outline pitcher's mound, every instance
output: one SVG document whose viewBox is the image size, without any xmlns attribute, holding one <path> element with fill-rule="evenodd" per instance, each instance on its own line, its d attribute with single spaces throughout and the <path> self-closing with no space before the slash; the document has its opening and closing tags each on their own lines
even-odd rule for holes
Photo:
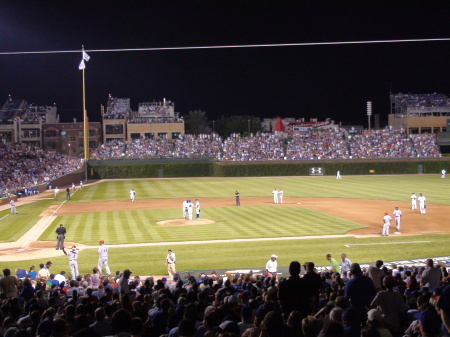
<svg viewBox="0 0 450 337">
<path fill-rule="evenodd" d="M 195 219 L 191 220 L 179 219 L 174 219 L 172 220 L 168 220 L 157 222 L 158 225 L 171 226 L 192 226 L 201 225 L 212 224 L 216 222 L 214 220 L 204 219 Z"/>
</svg>

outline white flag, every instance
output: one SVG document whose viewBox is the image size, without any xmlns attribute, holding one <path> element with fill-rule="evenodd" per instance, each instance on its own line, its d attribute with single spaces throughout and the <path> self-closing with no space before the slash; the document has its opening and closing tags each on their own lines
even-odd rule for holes
<svg viewBox="0 0 450 337">
<path fill-rule="evenodd" d="M 79 65 L 79 70 L 81 70 L 85 69 L 85 66 L 84 59 L 82 59 Z"/>
<path fill-rule="evenodd" d="M 83 52 L 83 58 L 85 61 L 89 61 L 90 57 L 86 52 Z"/>
</svg>

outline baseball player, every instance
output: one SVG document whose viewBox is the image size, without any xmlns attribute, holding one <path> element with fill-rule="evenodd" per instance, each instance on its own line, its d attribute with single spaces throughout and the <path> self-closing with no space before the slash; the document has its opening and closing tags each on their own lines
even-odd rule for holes
<svg viewBox="0 0 450 337">
<path fill-rule="evenodd" d="M 281 188 L 278 192 L 278 197 L 280 205 L 281 204 L 283 203 L 283 198 L 284 194 L 282 189 Z"/>
<path fill-rule="evenodd" d="M 393 219 L 391 218 L 393 217 L 389 216 L 388 212 L 385 212 L 385 214 L 383 218 L 383 223 L 382 236 L 389 236 L 390 221 Z"/>
<path fill-rule="evenodd" d="M 417 197 L 415 193 L 413 192 L 411 196 L 411 206 L 413 210 L 417 209 Z"/>
<path fill-rule="evenodd" d="M 277 189 L 275 188 L 272 192 L 274 200 L 274 203 L 277 204 L 278 204 L 278 193 L 279 193 Z"/>
<path fill-rule="evenodd" d="M 341 179 L 341 175 L 339 169 L 337 172 L 336 179 Z"/>
<path fill-rule="evenodd" d="M 398 209 L 398 206 L 396 206 L 394 212 L 393 210 L 393 214 L 395 218 L 396 227 L 396 231 L 400 231 L 400 227 L 402 214 L 402 211 Z"/>
<path fill-rule="evenodd" d="M 100 240 L 99 243 L 100 246 L 98 250 L 99 257 L 98 262 L 98 268 L 100 272 L 100 275 L 102 272 L 102 265 L 104 265 L 108 276 L 111 274 L 110 269 L 108 265 L 108 247 L 104 244 L 104 240 Z"/>
<path fill-rule="evenodd" d="M 82 189 L 83 183 L 84 182 L 80 181 L 80 191 Z"/>
<path fill-rule="evenodd" d="M 425 202 L 426 200 L 425 195 L 424 197 L 422 193 L 420 193 L 419 197 L 417 199 L 419 202 L 420 213 L 422 214 L 426 214 L 426 207 Z"/>
<path fill-rule="evenodd" d="M 17 211 L 14 199 L 11 199 L 10 202 L 11 208 L 11 212 L 10 210 L 11 214 L 15 215 L 13 214 L 18 214 Z"/>
<path fill-rule="evenodd" d="M 131 189 L 129 193 L 130 195 L 130 199 L 133 203 L 134 202 L 136 193 L 134 189 Z"/>
<path fill-rule="evenodd" d="M 72 186 L 72 194 L 75 193 L 75 184 L 73 181 Z"/>
<path fill-rule="evenodd" d="M 173 251 L 169 249 L 166 258 L 165 266 L 166 264 L 168 268 L 168 273 L 169 275 L 173 280 L 173 276 L 176 272 L 175 265 L 176 256 L 175 258 L 175 253 L 171 252 Z"/>
<path fill-rule="evenodd" d="M 237 190 L 235 193 L 235 198 L 236 206 L 240 206 L 240 194 Z"/>
<path fill-rule="evenodd" d="M 62 248 L 65 255 L 67 255 L 69 259 L 69 265 L 71 273 L 72 279 L 72 280 L 76 280 L 76 278 L 78 275 L 78 264 L 77 260 L 78 258 L 78 254 L 76 246 L 74 245 L 69 253 L 66 252 L 64 247 Z"/>
<path fill-rule="evenodd" d="M 184 200 L 186 201 L 183 201 L 182 205 L 183 219 L 187 219 L 186 218 L 188 211 L 188 200 Z"/>
<path fill-rule="evenodd" d="M 441 174 L 441 178 L 444 179 L 446 174 L 446 170 L 444 169 L 442 169 Z"/>
<path fill-rule="evenodd" d="M 56 186 L 54 190 L 54 199 L 57 200 L 58 200 L 58 196 L 59 192 L 60 191 L 58 187 Z"/>
<path fill-rule="evenodd" d="M 188 214 L 189 220 L 192 220 L 192 214 L 194 205 L 193 204 L 191 201 L 192 200 L 187 200 L 188 204 L 187 202 Z"/>
<path fill-rule="evenodd" d="M 66 232 L 66 228 L 62 225 L 64 224 L 60 224 L 60 226 L 56 229 L 57 239 L 57 244 L 55 249 L 57 250 L 65 248 L 64 247 L 64 241 Z"/>
<path fill-rule="evenodd" d="M 196 211 L 196 219 L 200 219 L 200 203 L 198 199 L 196 199 L 196 205 L 195 203 Z"/>
</svg>

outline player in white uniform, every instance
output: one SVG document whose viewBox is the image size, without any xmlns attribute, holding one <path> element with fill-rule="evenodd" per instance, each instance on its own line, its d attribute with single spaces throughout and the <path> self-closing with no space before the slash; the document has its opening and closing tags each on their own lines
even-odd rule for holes
<svg viewBox="0 0 450 337">
<path fill-rule="evenodd" d="M 441 178 L 444 179 L 446 174 L 446 170 L 444 169 L 442 169 L 441 174 Z"/>
<path fill-rule="evenodd" d="M 80 181 L 80 191 L 82 189 L 83 183 L 84 182 Z"/>
<path fill-rule="evenodd" d="M 17 211 L 14 199 L 11 199 L 10 202 L 11 208 L 10 213 L 14 215 L 14 214 L 18 214 Z"/>
<path fill-rule="evenodd" d="M 64 247 L 62 248 L 65 255 L 67 255 L 69 259 L 69 265 L 71 273 L 72 279 L 73 280 L 75 280 L 78 275 L 78 262 L 77 264 L 78 254 L 77 249 L 75 245 L 73 245 L 69 253 L 66 252 Z"/>
<path fill-rule="evenodd" d="M 192 202 L 190 201 L 192 200 L 188 200 L 187 206 L 188 210 L 188 214 L 189 220 L 192 220 L 193 208 L 194 206 Z"/>
<path fill-rule="evenodd" d="M 196 199 L 196 205 L 195 203 L 196 211 L 196 219 L 200 219 L 200 203 L 198 199 Z"/>
<path fill-rule="evenodd" d="M 411 196 L 411 206 L 413 210 L 417 209 L 417 197 L 415 193 L 413 192 Z"/>
<path fill-rule="evenodd" d="M 173 279 L 173 275 L 176 273 L 175 264 L 176 256 L 175 258 L 175 253 L 174 253 L 170 250 L 168 250 L 168 255 L 167 253 L 165 264 L 166 264 L 168 268 L 168 272 L 169 276 Z"/>
<path fill-rule="evenodd" d="M 283 203 L 283 198 L 284 194 L 282 189 L 281 188 L 278 192 L 278 197 L 280 205 L 281 204 Z"/>
<path fill-rule="evenodd" d="M 56 186 L 54 190 L 54 199 L 57 200 L 58 200 L 58 196 L 59 192 L 60 191 L 58 187 Z"/>
<path fill-rule="evenodd" d="M 382 236 L 389 236 L 390 221 L 392 220 L 392 216 L 391 218 L 388 214 L 388 212 L 385 212 L 385 216 L 383 218 L 383 225 Z"/>
<path fill-rule="evenodd" d="M 426 207 L 425 202 L 426 200 L 425 195 L 424 197 L 422 193 L 420 193 L 420 195 L 417 200 L 419 201 L 419 206 L 421 215 L 422 214 L 426 214 Z"/>
<path fill-rule="evenodd" d="M 275 188 L 272 192 L 274 200 L 274 203 L 277 204 L 278 204 L 278 190 Z"/>
<path fill-rule="evenodd" d="M 394 218 L 395 216 L 396 230 L 399 231 L 400 231 L 401 219 L 402 215 L 402 211 L 398 209 L 398 206 L 396 206 L 394 211 L 393 212 Z"/>
<path fill-rule="evenodd" d="M 336 179 L 341 179 L 341 175 L 339 169 L 337 172 Z"/>
<path fill-rule="evenodd" d="M 186 218 L 188 211 L 188 200 L 184 200 L 186 201 L 183 201 L 182 205 L 182 209 L 183 219 L 187 219 Z"/>
<path fill-rule="evenodd" d="M 105 265 L 106 272 L 108 276 L 111 274 L 110 269 L 108 263 L 108 247 L 104 244 L 104 240 L 100 240 L 99 243 L 100 246 L 98 250 L 99 257 L 98 262 L 98 268 L 100 272 L 101 275 L 102 271 L 102 265 Z"/>
<path fill-rule="evenodd" d="M 136 193 L 134 189 L 131 189 L 129 193 L 130 195 L 130 199 L 133 203 L 134 202 Z M 101 270 L 100 267 L 99 269 Z"/>
</svg>

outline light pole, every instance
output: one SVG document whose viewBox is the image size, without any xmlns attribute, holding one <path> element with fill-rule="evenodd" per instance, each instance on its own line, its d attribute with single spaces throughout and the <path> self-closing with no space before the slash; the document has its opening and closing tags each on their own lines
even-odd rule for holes
<svg viewBox="0 0 450 337">
<path fill-rule="evenodd" d="M 367 110 L 368 122 L 368 126 L 370 132 L 371 129 L 371 123 L 372 107 L 372 103 L 373 102 L 369 101 L 367 103 Z"/>
<path fill-rule="evenodd" d="M 214 120 L 212 121 L 213 127 L 213 136 L 215 132 L 215 121 Z"/>
<path fill-rule="evenodd" d="M 248 132 L 250 136 L 250 121 L 248 118 Z"/>
</svg>

